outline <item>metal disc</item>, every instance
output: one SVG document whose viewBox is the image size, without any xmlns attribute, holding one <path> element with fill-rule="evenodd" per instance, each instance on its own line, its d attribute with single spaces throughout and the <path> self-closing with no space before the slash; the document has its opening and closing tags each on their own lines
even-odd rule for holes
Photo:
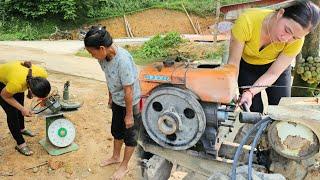
<svg viewBox="0 0 320 180">
<path fill-rule="evenodd" d="M 142 113 L 142 118 L 143 124 L 149 136 L 161 146 L 175 150 L 182 150 L 187 149 L 195 145 L 201 137 L 206 127 L 206 121 L 205 114 L 200 104 L 194 95 L 188 91 L 173 87 L 161 87 L 151 93 L 151 94 L 146 100 Z"/>
<path fill-rule="evenodd" d="M 274 121 L 268 130 L 268 138 L 271 145 L 274 150 L 281 155 L 287 158 L 292 159 L 299 160 L 306 159 L 311 157 L 319 151 L 319 141 L 317 137 L 312 130 L 305 126 L 304 125 L 291 122 L 281 121 Z"/>
<path fill-rule="evenodd" d="M 60 103 L 63 109 L 67 110 L 74 109 L 79 109 L 77 108 L 81 107 L 82 104 L 79 102 L 74 102 L 61 100 Z"/>
<path fill-rule="evenodd" d="M 72 110 L 80 108 L 83 104 L 83 99 L 82 101 L 81 97 L 73 95 L 74 94 L 69 94 L 69 98 L 67 100 L 63 99 L 63 98 L 59 101 L 62 107 L 62 109 L 67 110 Z"/>
<path fill-rule="evenodd" d="M 48 137 L 51 143 L 56 146 L 59 147 L 65 147 L 69 145 L 74 141 L 76 132 L 75 133 L 75 128 L 74 126 L 69 120 L 65 119 L 58 119 L 53 122 L 53 124 L 52 122 L 48 128 Z"/>
</svg>

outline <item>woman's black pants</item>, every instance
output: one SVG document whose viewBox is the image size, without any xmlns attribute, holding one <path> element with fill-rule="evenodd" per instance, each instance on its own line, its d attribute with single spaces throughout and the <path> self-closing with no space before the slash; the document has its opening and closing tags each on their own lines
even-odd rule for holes
<svg viewBox="0 0 320 180">
<path fill-rule="evenodd" d="M 25 141 L 21 133 L 21 130 L 25 128 L 24 123 L 24 118 L 21 112 L 17 109 L 9 104 L 0 96 L 0 104 L 7 116 L 7 123 L 10 131 L 13 137 L 19 146 L 20 145 L 26 142 Z M 18 93 L 13 96 L 23 107 L 24 103 L 24 93 Z M 0 83 L 0 93 L 5 86 L 3 83 Z"/>
<path fill-rule="evenodd" d="M 284 97 L 290 97 L 291 95 L 291 67 L 289 66 L 279 77 L 273 85 L 276 86 L 286 86 L 284 87 L 272 87 L 266 88 L 266 92 L 268 97 L 268 104 L 271 105 L 278 105 L 281 98 Z M 264 65 L 254 65 L 246 63 L 243 59 L 241 59 L 238 79 L 238 83 L 239 87 L 244 86 L 252 86 L 258 78 L 259 78 L 269 69 L 272 64 L 272 63 Z M 253 112 L 258 112 L 262 113 L 263 111 L 263 105 L 261 97 L 261 93 L 257 93 L 254 97 L 252 101 L 252 105 L 249 109 Z M 241 95 L 244 89 L 240 89 L 240 93 Z"/>
</svg>

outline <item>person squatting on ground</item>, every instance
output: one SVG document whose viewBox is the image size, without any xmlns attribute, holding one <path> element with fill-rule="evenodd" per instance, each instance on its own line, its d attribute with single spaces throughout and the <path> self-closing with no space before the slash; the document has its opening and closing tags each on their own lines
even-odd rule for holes
<svg viewBox="0 0 320 180">
<path fill-rule="evenodd" d="M 268 96 L 268 101 L 269 105 L 277 105 L 282 97 L 287 97 L 291 96 L 291 69 L 290 65 L 301 50 L 304 42 L 304 37 L 319 25 L 319 7 L 309 1 L 293 1 L 290 5 L 277 11 L 265 9 L 250 9 L 245 11 L 236 21 L 232 29 L 232 35 L 230 43 L 230 51 L 228 64 L 233 64 L 239 69 L 238 76 L 238 86 L 269 86 L 273 85 L 282 86 L 287 86 L 281 88 L 271 87 L 267 88 L 263 87 L 253 87 L 244 90 L 240 89 L 241 98 L 239 104 L 241 105 L 245 103 L 249 106 L 251 111 L 263 113 L 263 106 L 260 92 L 265 89 Z"/>
<path fill-rule="evenodd" d="M 140 116 L 139 111 L 140 89 L 137 69 L 132 57 L 126 50 L 113 44 L 113 40 L 108 31 L 106 31 L 105 27 L 92 27 L 86 35 L 84 42 L 86 50 L 95 58 L 96 58 L 105 74 L 109 95 L 109 106 L 112 110 L 112 119 L 111 132 L 114 139 L 114 148 L 112 157 L 102 161 L 100 165 L 105 166 L 116 163 L 121 163 L 117 171 L 113 174 L 112 179 L 122 179 L 128 171 L 128 164 L 131 157 L 137 144 L 137 124 Z M 123 143 L 125 144 L 124 157 L 122 163 L 120 160 L 120 153 Z"/>
<path fill-rule="evenodd" d="M 29 117 L 33 114 L 30 109 L 24 107 L 24 92 L 28 89 L 28 98 L 35 96 L 39 98 L 45 98 L 51 92 L 51 87 L 49 81 L 46 79 L 48 75 L 45 69 L 35 65 L 31 65 L 31 62 L 21 62 L 17 61 L 3 64 L 0 64 L 0 89 L 1 93 L 0 100 L 0 104 L 6 114 L 7 118 L 7 123 L 11 133 L 17 144 L 15 149 L 22 154 L 28 156 L 32 155 L 33 153 L 27 145 L 22 135 L 25 135 L 33 137 L 35 135 L 29 130 L 25 129 L 24 116 Z"/>
</svg>

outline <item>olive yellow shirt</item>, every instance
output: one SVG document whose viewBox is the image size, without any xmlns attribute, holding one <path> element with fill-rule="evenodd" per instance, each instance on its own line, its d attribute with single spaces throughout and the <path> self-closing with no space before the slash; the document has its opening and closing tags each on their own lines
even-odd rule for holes
<svg viewBox="0 0 320 180">
<path fill-rule="evenodd" d="M 247 63 L 257 65 L 261 65 L 268 64 L 276 60 L 278 56 L 282 53 L 288 57 L 294 57 L 298 55 L 302 48 L 304 42 L 304 38 L 295 40 L 287 43 L 277 42 L 271 43 L 265 47 L 261 50 L 259 50 L 261 44 L 260 41 L 262 24 L 267 15 L 275 11 L 266 9 L 249 9 L 242 13 L 239 17 L 235 22 L 234 26 L 232 28 L 232 34 L 234 38 L 240 42 L 244 43 L 244 48 L 243 52 L 242 57 Z"/>
<path fill-rule="evenodd" d="M 28 68 L 23 66 L 20 61 L 14 61 L 16 62 L 11 62 L 3 64 L 0 64 L 0 82 L 6 85 L 6 89 L 10 94 L 14 94 L 23 92 L 27 90 L 27 86 L 26 79 L 28 72 Z M 48 75 L 45 69 L 41 67 L 34 65 L 32 65 L 32 76 L 34 77 L 38 77 L 47 78 Z"/>
</svg>

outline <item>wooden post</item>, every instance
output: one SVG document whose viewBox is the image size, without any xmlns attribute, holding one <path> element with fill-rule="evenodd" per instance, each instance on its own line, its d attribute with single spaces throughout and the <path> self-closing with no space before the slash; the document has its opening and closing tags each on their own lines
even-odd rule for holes
<svg viewBox="0 0 320 180">
<path fill-rule="evenodd" d="M 130 37 L 129 29 L 128 28 L 126 19 L 125 15 L 123 15 L 124 23 L 127 36 L 128 37 Z"/>
<path fill-rule="evenodd" d="M 216 8 L 215 19 L 215 23 L 216 25 L 213 32 L 214 39 L 214 43 L 217 42 L 218 32 L 218 27 L 220 12 L 220 7 L 221 3 L 220 5 L 220 0 L 217 0 L 216 3 Z"/>
<path fill-rule="evenodd" d="M 183 4 L 182 2 L 182 6 L 191 24 L 193 28 L 195 33 L 198 34 L 199 34 L 199 33 L 196 28 L 193 22 L 186 9 L 184 5 Z"/>
<path fill-rule="evenodd" d="M 133 38 L 134 37 L 133 34 L 131 27 L 127 19 L 126 18 L 125 14 L 124 16 L 124 20 L 127 34 L 127 36 Z"/>
<path fill-rule="evenodd" d="M 200 34 L 202 34 L 202 32 L 200 24 L 197 18 L 196 21 L 196 26 L 199 33 Z"/>
</svg>

